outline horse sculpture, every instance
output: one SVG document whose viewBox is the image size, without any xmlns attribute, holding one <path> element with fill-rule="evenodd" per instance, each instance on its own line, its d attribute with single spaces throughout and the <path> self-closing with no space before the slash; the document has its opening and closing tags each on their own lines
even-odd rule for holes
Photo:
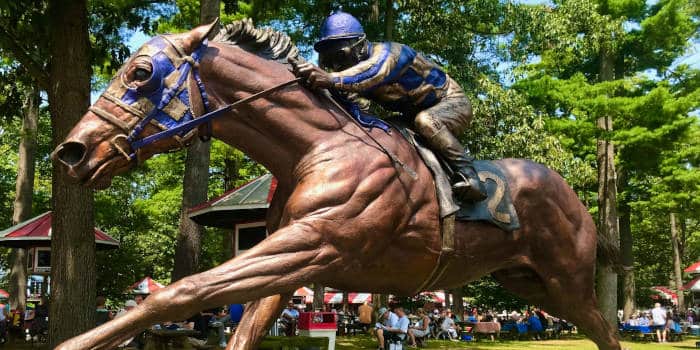
<svg viewBox="0 0 700 350">
<path fill-rule="evenodd" d="M 185 318 L 203 309 L 233 303 L 249 303 L 239 327 L 226 349 L 255 349 L 296 288 L 312 282 L 345 290 L 414 295 L 422 288 L 441 289 L 458 287 L 489 273 L 518 296 L 572 322 L 587 333 L 600 349 L 621 349 L 614 331 L 598 309 L 594 289 L 597 237 L 593 220 L 573 191 L 558 173 L 528 160 L 506 159 L 497 162 L 506 175 L 522 228 L 510 233 L 485 222 L 455 222 L 454 248 L 440 277 L 432 280 L 441 250 L 439 210 L 432 176 L 412 146 L 397 132 L 367 131 L 351 121 L 334 103 L 298 85 L 289 85 L 254 99 L 249 96 L 295 78 L 285 63 L 299 52 L 284 33 L 256 28 L 247 20 L 224 27 L 217 37 L 207 44 L 206 38 L 213 25 L 198 27 L 187 33 L 156 37 L 126 62 L 108 88 L 53 154 L 72 178 L 87 186 L 104 189 L 114 177 L 153 155 L 182 146 L 196 134 L 209 134 L 245 152 L 272 172 L 279 182 L 268 212 L 267 227 L 272 234 L 254 248 L 209 271 L 186 277 L 155 293 L 129 313 L 61 344 L 60 350 L 111 349 L 156 322 Z M 220 116 L 190 131 L 182 130 L 160 137 L 178 118 L 195 120 L 206 112 L 246 98 L 245 102 L 219 110 Z M 163 57 L 168 57 L 181 74 L 164 75 Z M 416 172 L 410 175 L 395 165 L 390 153 Z M 191 108 L 179 106 L 173 99 L 188 102 Z M 370 135 L 388 150 L 383 152 Z"/>
</svg>

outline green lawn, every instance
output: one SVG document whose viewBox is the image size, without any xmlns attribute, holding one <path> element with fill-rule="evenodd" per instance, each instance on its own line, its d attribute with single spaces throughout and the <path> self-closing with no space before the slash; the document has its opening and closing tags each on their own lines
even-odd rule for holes
<svg viewBox="0 0 700 350">
<path fill-rule="evenodd" d="M 441 340 L 432 340 L 427 343 L 426 349 L 461 349 L 478 350 L 482 349 L 497 350 L 512 350 L 533 349 L 556 350 L 595 350 L 597 349 L 593 342 L 579 337 L 575 337 L 568 339 L 553 340 L 541 341 L 493 341 L 484 340 L 477 342 L 456 342 Z M 682 342 L 666 343 L 662 344 L 647 342 L 623 342 L 623 349 L 641 350 L 696 349 L 695 345 L 696 341 L 700 341 L 699 337 L 688 337 Z M 364 336 L 344 337 L 338 337 L 336 344 L 336 350 L 372 350 L 376 349 L 376 341 L 369 337 L 370 336 Z M 18 343 L 20 344 L 5 344 L 4 347 L 0 345 L 1 350 L 7 349 L 18 350 L 43 350 L 47 347 Z"/>
<path fill-rule="evenodd" d="M 502 341 L 456 342 L 440 340 L 430 340 L 425 348 L 430 349 L 471 349 L 475 350 L 482 349 L 512 350 L 531 349 L 560 350 L 596 350 L 597 348 L 594 343 L 586 339 L 578 338 L 567 339 L 540 341 Z M 677 349 L 696 349 L 695 344 L 700 338 L 694 337 L 692 338 L 688 337 L 682 342 L 666 343 L 662 344 L 654 343 L 630 342 L 623 342 L 623 348 L 636 350 Z M 361 349 L 374 350 L 377 346 L 375 341 L 366 336 L 359 336 L 355 337 L 338 337 L 336 344 L 336 349 L 341 350 Z"/>
</svg>

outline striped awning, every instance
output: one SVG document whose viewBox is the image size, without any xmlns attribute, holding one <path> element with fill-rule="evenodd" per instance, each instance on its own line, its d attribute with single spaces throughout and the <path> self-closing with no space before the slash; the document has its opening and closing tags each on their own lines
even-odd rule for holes
<svg viewBox="0 0 700 350">
<path fill-rule="evenodd" d="M 371 293 L 348 293 L 348 303 L 353 304 L 361 304 L 365 302 L 365 301 L 370 302 L 372 301 Z M 324 295 L 324 303 L 329 304 L 341 304 L 343 301 L 343 292 L 326 292 Z"/>
</svg>

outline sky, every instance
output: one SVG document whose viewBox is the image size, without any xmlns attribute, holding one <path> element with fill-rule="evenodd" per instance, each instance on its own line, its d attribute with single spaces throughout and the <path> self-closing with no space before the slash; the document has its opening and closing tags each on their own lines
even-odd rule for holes
<svg viewBox="0 0 700 350">
<path fill-rule="evenodd" d="M 700 41 L 688 43 L 690 46 L 687 52 L 684 56 L 680 57 L 673 63 L 672 68 L 681 64 L 686 64 L 693 68 L 700 69 Z M 148 40 L 149 36 L 140 31 L 136 31 L 129 37 L 127 45 L 133 53 Z M 551 0 L 515 0 L 522 3 L 535 5 L 536 4 L 551 4 Z M 101 91 L 94 92 L 91 95 L 91 102 L 94 103 L 101 93 Z M 316 63 L 318 57 L 315 51 L 314 51 L 311 58 L 307 57 L 311 62 Z M 507 78 L 508 73 L 504 70 L 508 70 L 509 65 L 503 65 L 504 72 Z M 654 0 L 648 0 L 649 5 L 657 1 Z"/>
</svg>

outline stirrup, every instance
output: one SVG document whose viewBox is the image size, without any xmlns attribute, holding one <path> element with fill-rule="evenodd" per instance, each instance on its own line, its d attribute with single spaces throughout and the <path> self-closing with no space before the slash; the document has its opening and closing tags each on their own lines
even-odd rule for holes
<svg viewBox="0 0 700 350">
<path fill-rule="evenodd" d="M 455 174 L 456 180 L 452 185 L 453 192 L 458 199 L 474 202 L 478 202 L 487 198 L 487 194 L 484 186 L 482 182 L 475 178 L 467 176 L 460 171 Z"/>
</svg>

